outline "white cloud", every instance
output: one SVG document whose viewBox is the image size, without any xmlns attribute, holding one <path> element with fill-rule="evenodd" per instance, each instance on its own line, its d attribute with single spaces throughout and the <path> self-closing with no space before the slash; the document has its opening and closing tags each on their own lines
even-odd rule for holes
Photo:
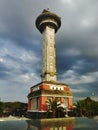
<svg viewBox="0 0 98 130">
<path fill-rule="evenodd" d="M 32 52 L 30 51 L 28 52 L 24 50 L 24 52 L 23 50 L 20 56 L 20 59 L 24 62 L 33 62 L 31 63 L 36 62 L 34 63 L 38 62 L 39 58 L 38 60 L 38 56 L 37 58 L 34 52 L 33 54 L 33 50 Z"/>
<path fill-rule="evenodd" d="M 78 75 L 78 73 L 73 70 L 67 70 L 62 76 L 61 78 L 63 82 L 65 82 L 70 85 L 84 84 L 97 82 L 98 76 L 98 72 L 87 73 L 84 75 Z"/>
<path fill-rule="evenodd" d="M 78 60 L 72 67 L 73 70 L 78 70 L 76 71 L 83 69 L 84 69 L 85 60 Z"/>
<path fill-rule="evenodd" d="M 71 4 L 72 2 L 72 0 L 61 0 L 61 2 Z"/>
<path fill-rule="evenodd" d="M 76 86 L 77 87 L 73 89 L 72 87 L 71 90 L 73 93 L 77 93 L 80 94 L 89 92 L 89 90 L 83 87 L 79 86 L 78 87 Z"/>
<path fill-rule="evenodd" d="M 4 60 L 3 58 L 0 58 L 0 61 L 1 63 L 5 61 Z"/>
</svg>

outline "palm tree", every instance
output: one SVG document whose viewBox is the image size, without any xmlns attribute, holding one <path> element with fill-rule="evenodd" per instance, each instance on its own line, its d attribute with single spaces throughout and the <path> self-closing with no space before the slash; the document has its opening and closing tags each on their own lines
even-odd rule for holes
<svg viewBox="0 0 98 130">
<path fill-rule="evenodd" d="M 75 107 L 74 112 L 76 115 L 77 116 L 87 116 L 88 117 L 96 115 L 94 114 L 96 113 L 97 115 L 97 111 L 98 107 L 97 108 L 98 104 L 97 106 L 98 103 L 98 102 L 97 102 L 93 100 L 89 97 L 86 98 L 86 99 L 78 101 L 76 105 L 76 109 Z"/>
<path fill-rule="evenodd" d="M 52 112 L 52 117 L 55 118 L 56 116 L 56 112 L 60 106 L 61 104 L 58 98 L 54 98 L 54 100 L 49 99 L 46 101 L 48 109 L 47 108 L 47 112 Z"/>
</svg>

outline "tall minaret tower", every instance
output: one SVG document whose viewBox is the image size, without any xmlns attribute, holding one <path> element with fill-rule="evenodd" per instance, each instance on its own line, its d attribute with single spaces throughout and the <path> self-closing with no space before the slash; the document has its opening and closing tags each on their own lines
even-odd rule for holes
<svg viewBox="0 0 98 130">
<path fill-rule="evenodd" d="M 61 25 L 61 21 L 60 17 L 55 14 L 50 12 L 48 8 L 47 10 L 43 10 L 42 14 L 39 15 L 36 20 L 36 26 L 40 32 L 41 34 L 42 32 L 42 71 L 41 78 L 42 76 L 42 81 L 56 81 L 56 73 L 57 75 L 56 70 L 56 54 L 55 50 L 56 52 L 55 45 L 55 34 L 60 27 Z"/>
<path fill-rule="evenodd" d="M 41 118 L 44 116 L 51 116 L 51 112 L 50 115 L 47 115 L 48 108 L 47 103 L 48 100 L 54 102 L 55 98 L 59 100 L 59 102 L 64 109 L 64 110 L 67 109 L 69 113 L 72 109 L 72 100 L 73 96 L 68 85 L 66 84 L 60 83 L 56 81 L 56 75 L 57 77 L 56 68 L 56 56 L 55 39 L 55 34 L 60 27 L 61 25 L 61 18 L 55 14 L 49 11 L 49 9 L 45 10 L 45 8 L 42 13 L 37 17 L 36 22 L 36 26 L 42 35 L 42 74 L 41 72 L 42 81 L 39 83 L 35 85 L 30 88 L 30 92 L 28 95 L 28 118 L 29 116 L 32 118 Z M 63 115 L 61 114 L 56 114 L 59 115 Z"/>
</svg>

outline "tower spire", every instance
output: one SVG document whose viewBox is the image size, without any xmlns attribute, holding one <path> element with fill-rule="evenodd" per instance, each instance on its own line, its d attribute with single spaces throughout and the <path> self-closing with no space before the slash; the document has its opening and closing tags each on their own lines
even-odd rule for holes
<svg viewBox="0 0 98 130">
<path fill-rule="evenodd" d="M 60 17 L 55 14 L 50 12 L 49 9 L 44 9 L 42 13 L 37 17 L 36 22 L 36 26 L 38 30 L 42 33 L 42 72 L 41 77 L 42 75 L 42 81 L 56 81 L 56 56 L 55 41 L 55 34 L 60 27 L 61 25 L 61 21 Z"/>
</svg>

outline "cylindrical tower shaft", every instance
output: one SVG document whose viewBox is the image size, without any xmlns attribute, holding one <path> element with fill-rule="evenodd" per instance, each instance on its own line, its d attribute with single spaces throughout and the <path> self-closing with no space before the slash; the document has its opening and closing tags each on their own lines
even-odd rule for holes
<svg viewBox="0 0 98 130">
<path fill-rule="evenodd" d="M 41 15 L 40 14 L 36 20 L 36 26 L 38 29 L 42 34 L 42 72 L 41 77 L 42 75 L 42 81 L 56 81 L 56 54 L 55 50 L 56 52 L 55 45 L 55 34 L 59 28 L 61 24 L 60 17 L 59 17 L 55 14 L 54 14 L 47 10 L 44 10 Z"/>
<path fill-rule="evenodd" d="M 43 43 L 42 48 L 42 80 L 47 81 L 56 81 L 56 60 L 55 45 L 55 31 L 54 29 L 47 26 L 46 27 L 43 33 L 43 40 L 42 45 Z"/>
</svg>

